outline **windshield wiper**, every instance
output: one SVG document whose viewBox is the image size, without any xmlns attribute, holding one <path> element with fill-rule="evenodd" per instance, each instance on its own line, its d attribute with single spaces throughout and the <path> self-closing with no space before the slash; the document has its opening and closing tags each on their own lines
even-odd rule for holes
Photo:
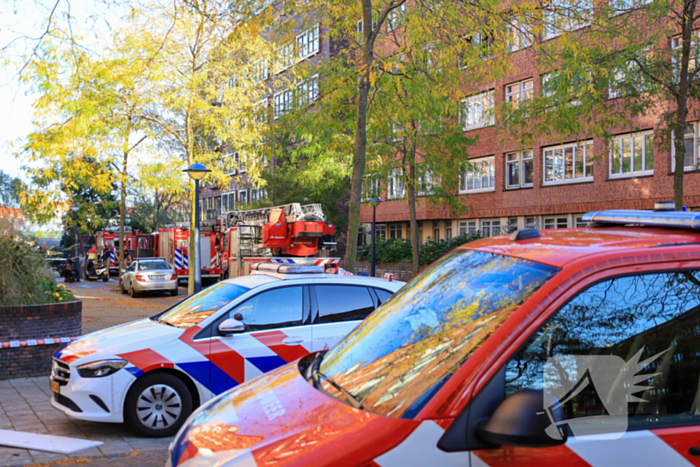
<svg viewBox="0 0 700 467">
<path fill-rule="evenodd" d="M 355 396 L 345 389 L 332 378 L 324 374 L 320 370 L 316 369 L 314 372 L 314 377 L 315 381 L 318 381 L 317 375 L 329 382 L 332 386 L 343 394 L 351 403 L 352 407 L 359 409 L 363 409 L 363 405 Z"/>
</svg>

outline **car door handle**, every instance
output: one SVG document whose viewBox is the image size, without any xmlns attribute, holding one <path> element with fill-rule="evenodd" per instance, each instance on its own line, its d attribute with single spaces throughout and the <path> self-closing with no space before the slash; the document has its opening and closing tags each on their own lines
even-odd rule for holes
<svg viewBox="0 0 700 467">
<path fill-rule="evenodd" d="M 689 454 L 695 456 L 700 456 L 700 447 L 698 447 L 694 446 L 694 447 L 689 448 Z"/>
<path fill-rule="evenodd" d="M 295 336 L 290 336 L 292 337 L 288 337 L 283 340 L 283 344 L 288 345 L 296 345 L 301 344 L 304 340 L 303 338 Z"/>
</svg>

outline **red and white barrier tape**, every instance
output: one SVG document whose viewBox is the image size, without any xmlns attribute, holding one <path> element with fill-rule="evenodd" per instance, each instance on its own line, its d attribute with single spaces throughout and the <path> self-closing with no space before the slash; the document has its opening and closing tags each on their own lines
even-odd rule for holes
<svg viewBox="0 0 700 467">
<path fill-rule="evenodd" d="M 78 336 L 74 337 L 48 338 L 41 339 L 37 339 L 19 340 L 12 341 L 0 342 L 0 348 L 8 348 L 27 347 L 45 345 L 49 345 L 61 343 L 68 343 L 77 339 L 78 339 Z"/>
</svg>

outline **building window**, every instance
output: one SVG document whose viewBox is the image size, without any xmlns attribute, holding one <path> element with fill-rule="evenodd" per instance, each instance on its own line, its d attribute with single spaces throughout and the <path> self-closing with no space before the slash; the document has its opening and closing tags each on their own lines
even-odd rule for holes
<svg viewBox="0 0 700 467">
<path fill-rule="evenodd" d="M 362 195 L 362 201 L 368 201 L 375 198 L 380 198 L 381 192 L 381 181 L 379 177 L 375 175 L 369 174 L 364 176 L 363 180 Z"/>
<path fill-rule="evenodd" d="M 494 108 L 494 91 L 491 90 L 486 92 L 471 96 L 461 101 L 460 110 L 460 121 L 462 128 L 466 131 L 487 126 L 495 125 Z"/>
<path fill-rule="evenodd" d="M 556 37 L 566 31 L 573 31 L 589 25 L 593 9 L 592 1 L 585 0 L 573 3 L 569 0 L 545 0 L 543 4 L 545 25 L 544 30 L 544 40 L 548 40 Z"/>
<path fill-rule="evenodd" d="M 277 73 L 280 73 L 289 68 L 294 64 L 295 60 L 295 45 L 293 41 L 289 41 L 281 46 L 279 50 Z"/>
<path fill-rule="evenodd" d="M 653 174 L 653 132 L 623 135 L 615 138 L 611 141 L 610 158 L 610 177 L 621 177 L 635 175 Z"/>
<path fill-rule="evenodd" d="M 568 228 L 568 219 L 567 215 L 562 217 L 544 217 L 544 229 L 563 229 Z"/>
<path fill-rule="evenodd" d="M 228 175 L 234 175 L 237 169 L 237 155 L 234 153 L 228 153 L 223 156 L 224 166 L 228 172 Z"/>
<path fill-rule="evenodd" d="M 251 202 L 267 199 L 267 192 L 266 188 L 262 187 L 258 187 L 260 188 L 251 188 L 250 192 L 250 196 Z"/>
<path fill-rule="evenodd" d="M 376 240 L 382 239 L 386 239 L 386 224 L 375 224 L 376 234 L 375 232 L 376 238 Z"/>
<path fill-rule="evenodd" d="M 389 238 L 392 239 L 398 239 L 402 238 L 402 224 L 400 223 L 391 223 L 393 224 L 389 224 Z"/>
<path fill-rule="evenodd" d="M 508 221 L 508 233 L 510 233 L 514 232 L 518 230 L 518 219 L 517 217 L 515 218 L 509 218 Z"/>
<path fill-rule="evenodd" d="M 417 196 L 428 196 L 433 194 L 434 190 L 434 183 L 435 183 L 432 171 L 426 171 L 425 173 L 418 175 L 417 180 Z"/>
<path fill-rule="evenodd" d="M 576 228 L 580 228 L 589 226 L 588 225 L 588 223 L 582 220 L 583 214 L 579 214 L 574 216 L 574 223 Z"/>
<path fill-rule="evenodd" d="M 296 37 L 298 52 L 298 60 L 303 60 L 319 52 L 319 35 L 320 27 L 318 24 L 303 32 Z"/>
<path fill-rule="evenodd" d="M 535 216 L 525 217 L 525 228 L 538 228 L 538 220 Z"/>
<path fill-rule="evenodd" d="M 487 158 L 470 161 L 470 165 L 460 178 L 460 193 L 486 191 L 494 191 L 495 187 L 495 172 L 494 157 Z"/>
<path fill-rule="evenodd" d="M 532 99 L 533 95 L 533 78 L 525 80 L 507 85 L 505 89 L 505 97 L 507 102 L 517 106 L 518 103 L 522 101 Z"/>
<path fill-rule="evenodd" d="M 440 239 L 440 222 L 438 221 L 434 221 L 433 224 L 433 240 L 435 241 L 439 241 Z"/>
<path fill-rule="evenodd" d="M 297 104 L 299 108 L 303 108 L 315 103 L 318 99 L 320 94 L 319 89 L 319 78 L 317 74 L 299 84 L 297 88 Z"/>
<path fill-rule="evenodd" d="M 268 119 L 268 98 L 263 98 L 255 104 L 254 111 L 253 120 L 259 123 L 266 123 Z"/>
<path fill-rule="evenodd" d="M 695 170 L 698 165 L 698 145 L 700 142 L 699 132 L 700 128 L 700 122 L 695 122 L 693 123 L 687 123 L 685 127 L 684 140 L 685 153 L 684 158 L 684 170 Z M 672 170 L 675 170 L 675 146 L 673 142 L 673 132 L 672 135 L 672 142 L 671 146 L 672 152 Z"/>
<path fill-rule="evenodd" d="M 252 79 L 254 83 L 265 81 L 269 78 L 269 71 L 266 60 L 258 60 L 252 64 L 251 69 L 252 75 Z"/>
<path fill-rule="evenodd" d="M 292 110 L 293 100 L 293 92 L 291 89 L 287 89 L 273 95 L 274 101 L 273 114 L 274 120 Z"/>
<path fill-rule="evenodd" d="M 532 46 L 532 42 L 530 38 L 531 31 L 525 23 L 521 21 L 515 21 L 508 25 L 508 32 L 510 43 L 510 51 L 513 52 Z"/>
<path fill-rule="evenodd" d="M 639 8 L 652 2 L 654 0 L 612 0 L 611 5 L 615 10 L 613 14 L 615 15 L 625 13 L 629 11 L 639 9 Z"/>
<path fill-rule="evenodd" d="M 593 179 L 593 165 L 592 142 L 587 142 L 580 144 L 571 144 L 543 149 L 544 171 L 544 184 L 552 184 L 578 182 Z"/>
<path fill-rule="evenodd" d="M 506 154 L 506 187 L 510 189 L 512 188 L 529 187 L 533 186 L 533 154 L 532 149 L 518 152 Z"/>
<path fill-rule="evenodd" d="M 489 237 L 496 236 L 501 234 L 501 220 L 481 220 L 481 233 L 483 237 Z"/>
<path fill-rule="evenodd" d="M 691 76 L 695 69 L 700 53 L 700 48 L 697 46 L 700 34 L 700 29 L 692 32 L 691 38 L 690 55 L 688 66 L 688 72 Z M 682 36 L 678 36 L 672 38 L 671 44 L 673 51 L 672 64 L 676 74 L 678 76 L 680 72 L 680 63 L 682 47 Z"/>
<path fill-rule="evenodd" d="M 387 17 L 387 30 L 390 32 L 400 27 L 404 24 L 405 20 L 405 4 L 402 4 L 396 8 L 392 9 L 389 13 Z"/>
<path fill-rule="evenodd" d="M 445 232 L 445 238 L 446 240 L 450 240 L 452 237 L 452 228 L 451 226 L 447 226 Z"/>
<path fill-rule="evenodd" d="M 223 212 L 235 211 L 236 196 L 236 192 L 235 191 L 229 192 L 222 194 L 222 208 Z"/>
<path fill-rule="evenodd" d="M 477 231 L 477 222 L 475 221 L 461 221 L 463 222 L 459 222 L 459 235 L 471 235 L 476 233 Z"/>
<path fill-rule="evenodd" d="M 247 204 L 248 202 L 248 197 L 247 190 L 240 190 L 238 194 L 238 198 L 239 204 L 241 207 Z"/>
<path fill-rule="evenodd" d="M 400 168 L 392 169 L 389 175 L 387 183 L 387 199 L 400 199 L 404 198 L 405 192 L 405 188 L 403 178 L 403 170 Z"/>
</svg>

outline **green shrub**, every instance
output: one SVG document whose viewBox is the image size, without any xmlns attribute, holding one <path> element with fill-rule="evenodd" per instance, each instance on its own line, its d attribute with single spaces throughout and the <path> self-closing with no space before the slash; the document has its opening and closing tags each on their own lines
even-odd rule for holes
<svg viewBox="0 0 700 467">
<path fill-rule="evenodd" d="M 480 238 L 477 232 L 473 234 L 465 234 L 454 237 L 448 240 L 438 240 L 440 241 L 429 240 L 419 247 L 419 261 L 421 265 L 428 265 L 455 248 L 473 240 Z M 406 239 L 379 239 L 376 243 L 376 260 L 377 264 L 396 262 L 412 262 L 412 251 L 411 242 Z M 367 244 L 360 247 L 358 253 L 358 260 L 363 261 L 371 261 L 371 244 Z"/>
<path fill-rule="evenodd" d="M 0 306 L 29 305 L 65 302 L 75 300 L 73 294 L 62 285 L 56 285 L 53 272 L 47 266 L 44 256 L 37 252 L 30 242 L 11 231 L 0 232 Z"/>
</svg>

